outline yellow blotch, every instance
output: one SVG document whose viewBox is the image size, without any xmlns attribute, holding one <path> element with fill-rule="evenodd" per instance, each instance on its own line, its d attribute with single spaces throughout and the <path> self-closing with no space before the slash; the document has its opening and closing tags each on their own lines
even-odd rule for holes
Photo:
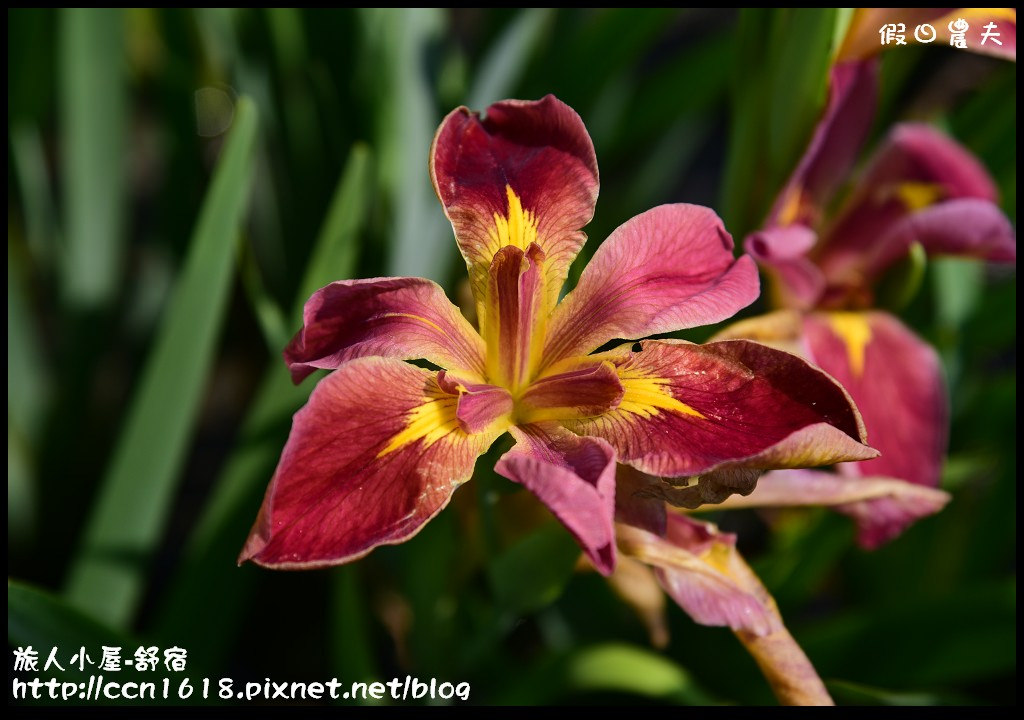
<svg viewBox="0 0 1024 720">
<path fill-rule="evenodd" d="M 628 369 L 619 369 L 619 377 L 625 392 L 617 409 L 634 414 L 646 419 L 658 414 L 662 409 L 703 419 L 705 417 L 698 411 L 675 398 L 671 393 L 668 379 L 651 376 L 636 370 Z"/>
<path fill-rule="evenodd" d="M 872 332 L 867 317 L 864 313 L 850 312 L 835 312 L 828 315 L 829 324 L 834 333 L 843 340 L 846 345 L 850 367 L 855 377 L 860 377 L 863 373 L 865 362 L 866 348 L 872 337 Z"/>
<path fill-rule="evenodd" d="M 408 414 L 406 428 L 396 434 L 385 448 L 376 456 L 379 458 L 418 440 L 423 440 L 424 447 L 428 447 L 457 429 L 461 432 L 456 414 L 458 398 L 450 395 L 440 395 L 433 397 L 425 397 L 423 404 L 416 407 Z"/>
<path fill-rule="evenodd" d="M 524 209 L 520 198 L 508 184 L 506 190 L 508 209 L 506 217 L 497 212 L 493 214 L 494 226 L 489 230 L 490 244 L 489 250 L 491 257 L 503 247 L 510 245 L 517 247 L 525 251 L 529 245 L 537 240 L 537 225 L 535 212 Z"/>
<path fill-rule="evenodd" d="M 802 204 L 803 193 L 799 187 L 794 187 L 788 194 L 781 208 L 777 219 L 777 223 L 782 226 L 790 225 L 796 221 Z"/>
<path fill-rule="evenodd" d="M 943 197 L 943 190 L 941 186 L 935 183 L 917 182 L 906 182 L 898 185 L 895 191 L 896 196 L 910 211 L 915 212 L 933 205 Z"/>
<path fill-rule="evenodd" d="M 732 545 L 718 540 L 713 540 L 711 546 L 701 554 L 701 558 L 705 563 L 724 575 L 728 577 L 733 577 L 731 565 L 732 556 L 734 549 Z"/>
</svg>

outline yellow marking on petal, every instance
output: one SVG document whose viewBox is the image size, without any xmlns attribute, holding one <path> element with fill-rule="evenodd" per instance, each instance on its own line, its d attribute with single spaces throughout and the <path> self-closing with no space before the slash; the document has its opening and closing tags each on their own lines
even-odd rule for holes
<svg viewBox="0 0 1024 720">
<path fill-rule="evenodd" d="M 703 419 L 706 417 L 695 409 L 678 400 L 671 394 L 670 381 L 666 378 L 655 377 L 634 369 L 625 369 L 619 368 L 619 377 L 624 389 L 624 395 L 617 409 L 634 414 L 646 419 L 658 414 L 662 409 Z"/>
<path fill-rule="evenodd" d="M 834 333 L 841 338 L 846 345 L 850 367 L 855 377 L 860 377 L 863 373 L 865 362 L 866 348 L 872 337 L 872 333 L 866 314 L 854 312 L 835 312 L 828 315 L 828 321 Z"/>
<path fill-rule="evenodd" d="M 929 207 L 942 199 L 944 193 L 941 185 L 935 183 L 917 182 L 904 182 L 897 186 L 895 193 L 899 200 L 911 211 L 915 212 Z"/>
<path fill-rule="evenodd" d="M 456 414 L 458 398 L 447 394 L 425 397 L 423 403 L 410 411 L 405 428 L 394 436 L 389 443 L 377 456 L 377 459 L 418 440 L 424 440 L 424 447 L 428 447 L 453 431 L 461 431 Z"/>
<path fill-rule="evenodd" d="M 512 245 L 525 251 L 530 245 L 537 240 L 537 223 L 534 211 L 524 209 L 520 198 L 510 186 L 506 184 L 506 190 L 508 209 L 505 217 L 495 211 L 493 216 L 494 225 L 488 232 L 491 243 L 488 250 L 492 258 L 502 247 Z"/>
<path fill-rule="evenodd" d="M 777 220 L 777 224 L 783 226 L 789 225 L 795 222 L 798 216 L 802 203 L 802 199 L 803 193 L 799 187 L 794 187 L 788 194 L 780 210 Z"/>
<path fill-rule="evenodd" d="M 734 546 L 717 539 L 713 539 L 710 546 L 700 556 L 701 560 L 714 569 L 728 577 L 734 576 L 730 568 Z"/>
</svg>

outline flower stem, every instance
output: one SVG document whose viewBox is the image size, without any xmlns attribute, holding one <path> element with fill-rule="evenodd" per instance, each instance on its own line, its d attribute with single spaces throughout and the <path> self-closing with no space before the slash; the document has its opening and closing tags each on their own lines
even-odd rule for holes
<svg viewBox="0 0 1024 720">
<path fill-rule="evenodd" d="M 786 628 L 781 625 L 768 635 L 760 636 L 740 629 L 734 633 L 757 663 L 779 701 L 783 705 L 803 705 L 830 706 L 834 704 L 823 683 L 806 655 Z"/>
</svg>

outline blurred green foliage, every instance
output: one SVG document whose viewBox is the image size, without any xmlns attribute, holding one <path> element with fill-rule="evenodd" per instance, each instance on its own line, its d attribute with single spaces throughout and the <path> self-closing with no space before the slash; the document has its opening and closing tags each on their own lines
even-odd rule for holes
<svg viewBox="0 0 1024 720">
<path fill-rule="evenodd" d="M 848 14 L 827 9 L 726 10 L 9 10 L 8 315 L 9 463 L 9 645 L 146 644 L 187 648 L 190 675 L 283 680 L 385 679 L 406 674 L 472 683 L 472 702 L 772 702 L 754 663 L 725 629 L 699 627 L 670 607 L 672 643 L 662 654 L 649 647 L 642 624 L 595 573 L 573 573 L 574 550 L 561 528 L 541 522 L 533 532 L 513 528 L 525 494 L 489 471 L 498 448 L 480 461 L 476 481 L 458 492 L 452 506 L 405 546 L 382 548 L 350 567 L 307 573 L 275 573 L 234 563 L 290 426 L 313 383 L 293 388 L 277 351 L 298 326 L 300 306 L 312 290 L 334 279 L 399 274 L 433 277 L 456 298 L 462 265 L 427 176 L 428 144 L 443 113 L 464 102 L 479 110 L 496 99 L 556 94 L 580 112 L 596 143 L 603 188 L 588 242 L 569 281 L 615 225 L 656 204 L 683 200 L 716 207 L 738 239 L 755 227 L 800 154 L 823 102 L 829 51 Z M 910 324 L 940 348 L 951 385 L 953 421 L 945 485 L 955 496 L 948 508 L 874 554 L 855 549 L 848 520 L 822 511 L 721 515 L 779 603 L 787 622 L 840 702 L 864 704 L 1014 703 L 1015 699 L 1015 281 L 1012 270 L 940 260 L 910 269 L 926 291 L 900 299 Z M 887 53 L 877 135 L 904 117 L 936 121 L 978 154 L 1001 186 L 1006 212 L 1015 219 L 1016 65 L 933 46 Z"/>
</svg>

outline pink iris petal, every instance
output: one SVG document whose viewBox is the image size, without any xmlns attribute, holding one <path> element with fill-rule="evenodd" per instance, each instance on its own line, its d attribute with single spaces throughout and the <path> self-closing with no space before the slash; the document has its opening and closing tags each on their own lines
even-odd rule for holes
<svg viewBox="0 0 1024 720">
<path fill-rule="evenodd" d="M 875 250 L 875 255 L 867 260 L 867 273 L 875 278 L 893 263 L 905 256 L 913 243 L 920 243 L 930 255 L 967 256 L 997 262 L 1015 263 L 1016 255 L 1015 233 L 1008 219 L 996 205 L 986 200 L 966 198 L 944 202 L 903 218 L 895 224 Z"/>
<path fill-rule="evenodd" d="M 508 100 L 489 106 L 483 118 L 463 107 L 453 111 L 440 123 L 431 152 L 430 170 L 435 189 L 455 232 L 457 242 L 468 264 L 475 297 L 480 301 L 486 286 L 486 271 L 497 248 L 494 238 L 495 217 L 515 216 L 509 227 L 509 241 L 524 250 L 529 241 L 519 245 L 530 223 L 517 221 L 532 218 L 537 241 L 548 259 L 546 283 L 553 302 L 586 235 L 580 230 L 592 219 L 599 188 L 597 161 L 590 136 L 578 114 L 551 94 L 535 102 Z M 514 212 L 510 192 L 529 217 Z"/>
<path fill-rule="evenodd" d="M 846 477 L 832 473 L 810 470 L 779 470 L 767 473 L 759 481 L 756 489 L 746 497 L 735 496 L 725 501 L 720 507 L 726 509 L 754 507 L 829 506 L 856 519 L 858 530 L 858 541 L 864 548 L 873 549 L 896 537 L 916 520 L 937 513 L 951 500 L 949 494 L 937 489 L 913 484 L 894 478 L 870 477 Z"/>
<path fill-rule="evenodd" d="M 825 288 L 825 280 L 819 269 L 807 256 L 817 241 L 816 232 L 802 225 L 796 224 L 769 228 L 750 235 L 745 242 L 745 249 L 758 263 L 772 272 L 776 283 L 772 290 L 778 294 L 776 305 L 806 309 L 814 306 L 820 299 Z"/>
<path fill-rule="evenodd" d="M 949 137 L 927 125 L 905 124 L 896 127 L 876 153 L 870 166 L 857 185 L 842 214 L 824 238 L 819 263 L 830 284 L 841 286 L 862 286 L 872 280 L 870 264 L 874 258 L 883 257 L 890 263 L 893 257 L 886 247 L 893 231 L 904 219 L 929 207 L 952 200 L 967 198 L 997 202 L 997 190 L 986 170 L 973 155 Z M 968 239 L 973 234 L 970 227 L 959 223 L 947 231 L 947 237 L 960 229 Z M 971 240 L 962 240 L 959 244 L 968 245 Z"/>
<path fill-rule="evenodd" d="M 906 123 L 895 126 L 875 153 L 871 164 L 863 178 L 863 191 L 867 194 L 874 190 L 907 182 L 933 183 L 941 187 L 944 198 L 956 198 L 971 197 L 993 201 L 999 200 L 997 188 L 984 167 L 969 151 L 950 137 L 929 125 L 918 123 Z"/>
<path fill-rule="evenodd" d="M 853 398 L 863 417 L 871 444 L 882 453 L 878 458 L 841 466 L 839 470 L 853 475 L 896 477 L 917 484 L 935 487 L 938 483 L 946 446 L 948 411 L 939 358 L 934 350 L 888 313 L 875 311 L 866 313 L 821 313 L 805 316 L 804 335 L 810 358 L 843 385 Z"/>
<path fill-rule="evenodd" d="M 551 423 L 541 423 L 511 429 L 518 444 L 499 459 L 495 467 L 496 472 L 524 486 L 544 502 L 574 536 L 601 574 L 609 575 L 615 567 L 615 540 L 613 520 L 615 507 L 615 452 L 607 443 L 599 439 L 579 437 Z"/>
<path fill-rule="evenodd" d="M 615 338 L 632 339 L 718 322 L 731 316 L 757 298 L 760 289 L 755 265 L 748 257 L 733 259 L 733 241 L 718 217 L 708 208 L 685 204 L 658 206 L 629 220 L 611 234 L 586 267 L 576 288 L 568 294 L 552 315 L 544 357 L 546 366 L 568 357 L 584 354 Z"/>
<path fill-rule="evenodd" d="M 449 371 L 438 371 L 437 382 L 442 391 L 458 396 L 456 416 L 463 431 L 469 434 L 480 433 L 491 427 L 494 422 L 507 416 L 512 412 L 514 404 L 511 396 L 505 388 L 483 383 L 477 383 L 461 380 Z"/>
<path fill-rule="evenodd" d="M 734 536 L 719 532 L 716 526 L 673 513 L 669 517 L 665 535 L 661 536 L 622 524 L 617 525 L 621 552 L 653 566 L 663 588 L 696 622 L 707 625 L 730 627 L 753 657 L 783 705 L 829 705 L 833 702 L 808 658 L 784 626 L 773 599 L 736 549 Z"/>
<path fill-rule="evenodd" d="M 705 476 L 715 471 L 762 470 L 772 468 L 811 466 L 872 457 L 878 453 L 864 444 L 863 425 L 849 397 L 832 378 L 797 356 L 744 340 L 729 340 L 700 346 L 676 341 L 643 341 L 640 352 L 632 352 L 628 345 L 598 356 L 615 364 L 626 392 L 618 408 L 597 418 L 564 422 L 576 433 L 604 438 L 615 448 L 621 461 L 653 475 L 663 477 Z M 722 486 L 728 486 L 738 478 L 724 477 Z"/>
<path fill-rule="evenodd" d="M 303 314 L 303 327 L 284 351 L 284 357 L 297 383 L 319 368 L 333 369 L 354 358 L 372 356 L 412 359 L 422 358 L 442 367 L 456 369 L 482 378 L 484 371 L 484 345 L 480 337 L 435 282 L 417 278 L 379 278 L 375 279 L 338 281 L 316 291 L 306 303 Z"/>
<path fill-rule="evenodd" d="M 773 611 L 770 598 L 748 568 L 737 563 L 734 535 L 719 532 L 713 525 L 697 521 L 675 513 L 668 513 L 666 535 L 662 537 L 625 525 L 619 525 L 619 542 L 623 552 L 654 566 L 659 581 L 668 594 L 699 624 L 714 626 L 727 626 L 734 630 L 745 630 L 757 636 L 764 636 L 781 627 L 781 621 Z M 755 581 L 748 586 L 743 581 L 751 578 Z"/>
<path fill-rule="evenodd" d="M 498 433 L 467 436 L 454 418 L 455 399 L 441 391 L 432 373 L 394 359 L 372 357 L 353 360 L 318 382 L 306 406 L 294 416 L 292 429 L 255 524 L 239 559 L 271 567 L 297 569 L 339 564 L 359 558 L 377 546 L 406 541 L 447 504 L 454 490 L 471 476 L 476 458 L 485 451 Z"/>
</svg>

